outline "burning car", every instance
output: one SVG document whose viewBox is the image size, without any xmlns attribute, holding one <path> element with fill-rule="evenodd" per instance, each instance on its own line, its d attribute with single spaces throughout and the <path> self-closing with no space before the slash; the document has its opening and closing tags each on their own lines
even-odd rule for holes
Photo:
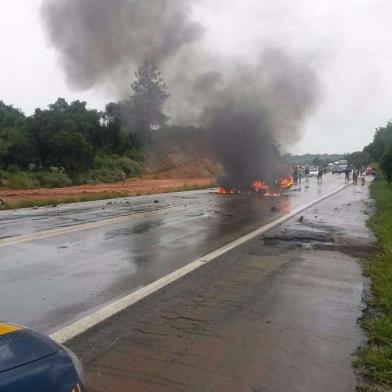
<svg viewBox="0 0 392 392">
<path fill-rule="evenodd" d="M 55 342 L 49 338 L 32 330 L 17 325 L 5 323 L 0 323 L 0 391 L 25 392 L 40 392 L 44 391 L 57 392 L 86 392 L 82 366 L 78 359 L 71 351 Z"/>
<path fill-rule="evenodd" d="M 220 177 L 217 182 L 221 184 L 219 188 L 217 193 L 222 194 L 259 194 L 263 196 L 281 196 L 282 191 L 291 189 L 294 184 L 294 178 L 290 175 L 284 178 L 276 180 L 272 186 L 265 181 L 257 180 L 249 181 L 247 185 L 239 187 L 233 187 L 229 185 L 229 183 L 225 177 Z"/>
</svg>

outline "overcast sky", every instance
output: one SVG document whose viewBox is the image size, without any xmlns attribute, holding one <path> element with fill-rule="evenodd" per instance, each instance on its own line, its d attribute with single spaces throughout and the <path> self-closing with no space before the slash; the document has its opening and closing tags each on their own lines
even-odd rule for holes
<svg viewBox="0 0 392 392">
<path fill-rule="evenodd" d="M 194 10 L 193 18 L 203 24 L 206 30 L 202 43 L 209 51 L 248 57 L 265 46 L 276 45 L 308 57 L 318 71 L 322 86 L 322 98 L 317 108 L 304 126 L 303 138 L 291 148 L 291 152 L 338 153 L 360 150 L 371 141 L 375 128 L 383 125 L 392 118 L 392 25 L 390 18 L 392 14 L 392 0 L 199 0 Z M 89 107 L 102 109 L 107 101 L 117 99 L 100 87 L 87 91 L 72 91 L 67 85 L 64 73 L 57 59 L 55 50 L 50 47 L 41 23 L 39 11 L 41 0 L 2 0 L 0 19 L 1 70 L 0 75 L 0 99 L 31 114 L 36 107 L 45 107 L 60 96 L 70 100 L 79 99 L 87 101 Z"/>
</svg>

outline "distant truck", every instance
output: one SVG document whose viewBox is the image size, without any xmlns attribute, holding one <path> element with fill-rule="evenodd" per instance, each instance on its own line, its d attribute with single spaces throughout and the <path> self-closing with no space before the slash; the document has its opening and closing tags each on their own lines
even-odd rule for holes
<svg viewBox="0 0 392 392">
<path fill-rule="evenodd" d="M 348 164 L 347 160 L 338 160 L 340 161 L 335 162 L 332 170 L 332 174 L 340 174 L 344 173 L 348 166 Z"/>
<path fill-rule="evenodd" d="M 319 167 L 317 166 L 312 166 L 314 167 L 310 167 L 309 170 L 309 175 L 310 177 L 314 177 L 318 175 L 319 169 Z"/>
</svg>

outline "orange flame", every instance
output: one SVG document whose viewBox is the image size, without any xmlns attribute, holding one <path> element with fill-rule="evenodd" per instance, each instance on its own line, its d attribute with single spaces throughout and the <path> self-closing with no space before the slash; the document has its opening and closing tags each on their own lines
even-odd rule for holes
<svg viewBox="0 0 392 392">
<path fill-rule="evenodd" d="M 220 187 L 217 192 L 219 194 L 233 194 L 236 192 L 232 189 L 226 189 L 222 187 Z"/>
<path fill-rule="evenodd" d="M 255 192 L 264 196 L 272 197 L 276 197 L 281 195 L 280 191 L 272 191 L 267 183 L 259 180 L 254 180 L 251 187 L 251 191 Z M 289 189 L 294 185 L 294 180 L 291 175 L 283 179 L 276 180 L 276 184 L 280 190 Z M 238 194 L 242 192 L 235 189 L 228 189 L 221 186 L 217 191 L 218 194 Z M 243 193 L 249 193 L 248 191 Z"/>
<path fill-rule="evenodd" d="M 292 187 L 294 184 L 294 179 L 291 175 L 283 179 L 278 180 L 277 183 L 278 184 L 280 188 L 284 189 L 288 189 Z"/>
<path fill-rule="evenodd" d="M 270 196 L 268 197 L 275 196 L 280 196 L 280 193 L 278 192 L 272 192 L 269 187 L 267 183 L 257 180 L 255 180 L 252 185 L 252 187 L 256 193 L 261 193 L 265 196 Z"/>
<path fill-rule="evenodd" d="M 252 183 L 252 187 L 255 192 L 268 193 L 269 191 L 269 189 L 268 184 L 265 183 L 261 181 L 257 180 L 256 180 Z"/>
</svg>

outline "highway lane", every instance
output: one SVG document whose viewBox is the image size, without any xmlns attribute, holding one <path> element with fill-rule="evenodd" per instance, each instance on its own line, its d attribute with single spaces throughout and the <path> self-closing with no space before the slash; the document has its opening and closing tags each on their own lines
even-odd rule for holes
<svg viewBox="0 0 392 392">
<path fill-rule="evenodd" d="M 126 216 L 139 213 L 143 213 L 181 206 L 185 207 L 195 202 L 199 203 L 198 199 L 193 197 L 193 195 L 204 194 L 206 191 L 193 191 L 191 192 L 180 192 L 169 194 L 164 194 L 140 196 L 110 200 L 96 201 L 55 206 L 41 207 L 36 209 L 30 208 L 6 211 L 0 211 L 0 241 L 12 237 L 34 233 L 38 231 L 72 226 L 85 223 L 94 222 L 121 216 Z"/>
<path fill-rule="evenodd" d="M 311 179 L 309 187 L 302 186 L 301 191 L 296 189 L 279 198 L 265 198 L 254 196 L 217 195 L 210 191 L 201 191 L 140 197 L 32 210 L 4 212 L 0 215 L 0 319 L 21 323 L 47 332 L 51 332 L 118 298 L 123 296 L 169 273 L 243 235 L 283 215 L 291 210 L 339 187 L 344 183 L 343 177 L 328 175 L 320 186 L 315 179 Z M 60 234 L 55 230 L 66 227 L 66 231 Z M 19 238 L 23 238 L 20 243 L 12 243 Z"/>
</svg>

